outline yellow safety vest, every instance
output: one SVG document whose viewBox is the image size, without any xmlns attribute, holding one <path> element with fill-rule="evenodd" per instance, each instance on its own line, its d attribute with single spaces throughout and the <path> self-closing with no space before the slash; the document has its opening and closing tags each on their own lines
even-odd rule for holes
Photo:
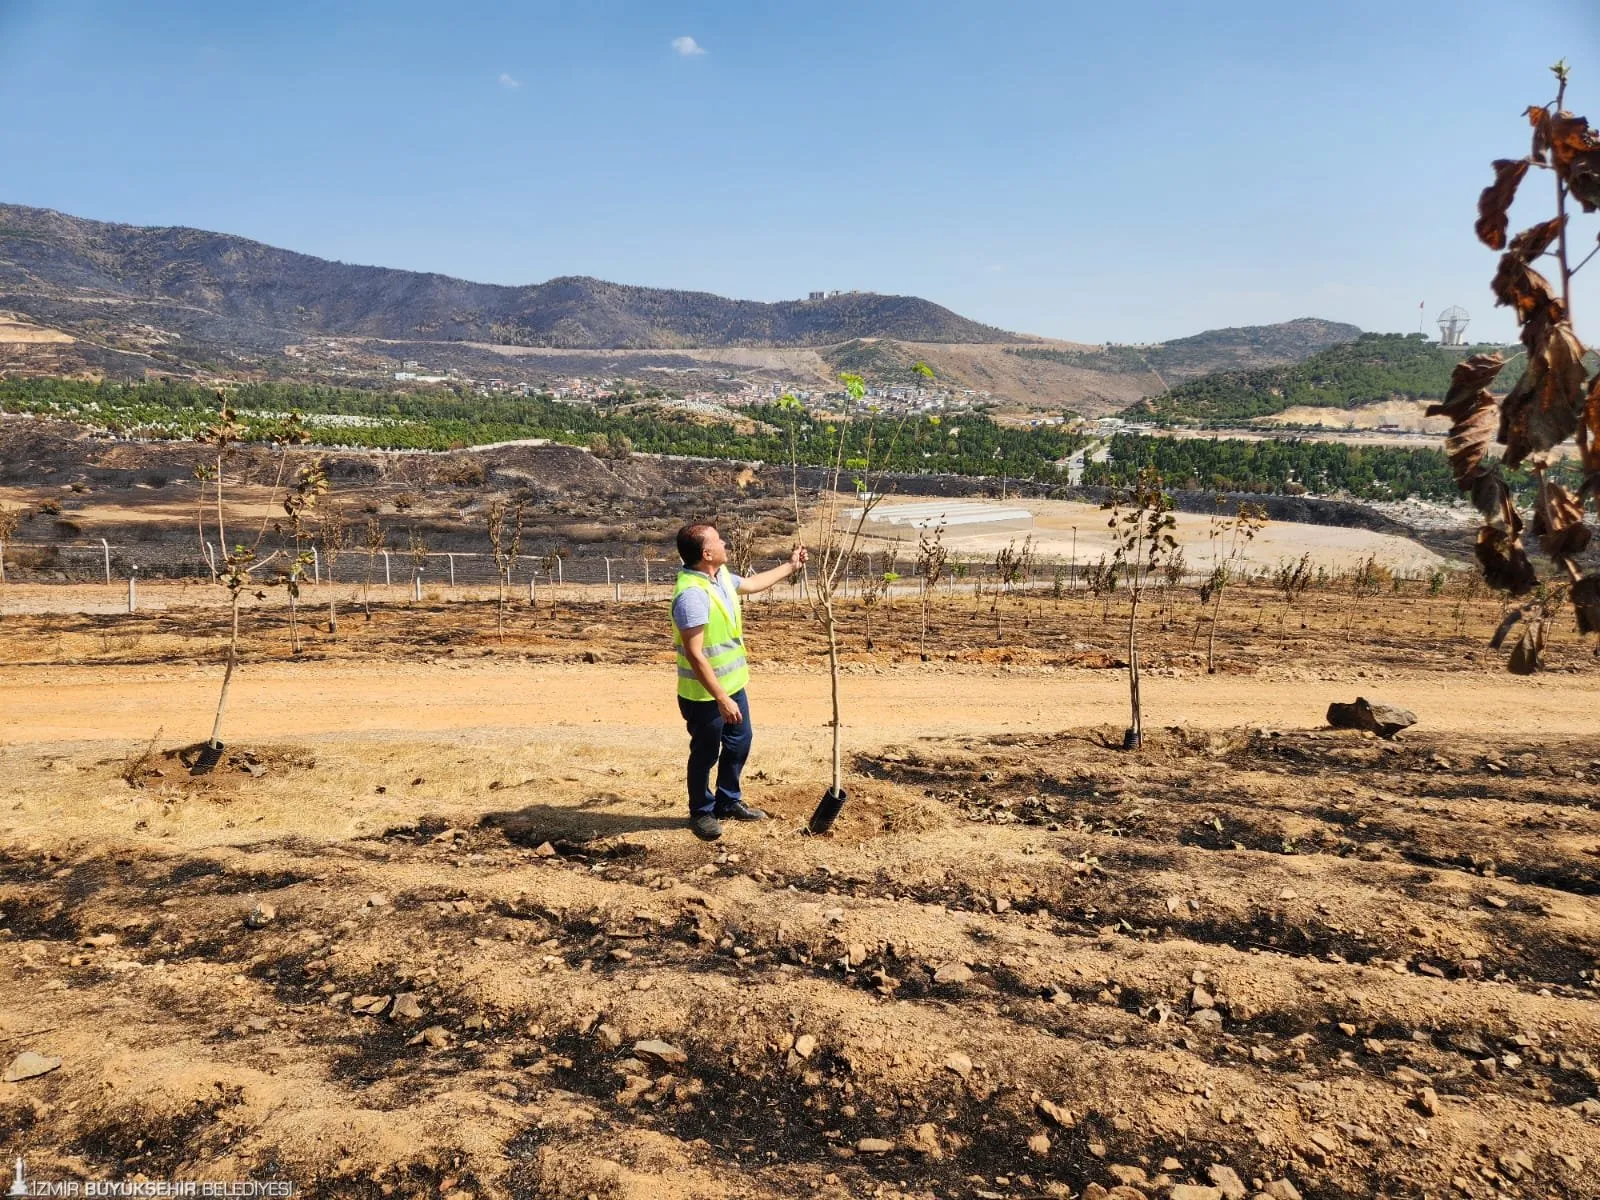
<svg viewBox="0 0 1600 1200">
<path fill-rule="evenodd" d="M 742 605 L 730 574 L 725 566 L 719 570 L 720 590 L 705 574 L 685 569 L 678 573 L 674 593 L 674 602 L 686 589 L 698 587 L 706 592 L 710 600 L 708 621 L 703 636 L 703 650 L 715 675 L 728 695 L 734 695 L 747 685 L 749 674 L 742 633 Z M 680 698 L 699 701 L 716 699 L 699 681 L 685 652 L 682 633 L 674 623 L 674 642 L 677 652 L 677 693 Z M 732 601 L 724 599 L 722 589 L 726 590 Z"/>
</svg>

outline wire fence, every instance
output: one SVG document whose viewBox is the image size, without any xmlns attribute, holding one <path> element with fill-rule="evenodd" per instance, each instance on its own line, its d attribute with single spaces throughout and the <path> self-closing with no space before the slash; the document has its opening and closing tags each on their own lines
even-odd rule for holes
<svg viewBox="0 0 1600 1200">
<path fill-rule="evenodd" d="M 542 589 L 573 589 L 589 598 L 619 602 L 663 599 L 672 595 L 680 560 L 643 553 L 616 555 L 580 551 L 510 557 L 503 568 L 488 552 L 347 548 L 330 561 L 317 546 L 306 546 L 312 560 L 304 574 L 306 584 L 359 587 L 383 596 L 474 598 L 503 586 L 537 601 Z M 59 543 L 0 542 L 0 583 L 126 586 L 130 611 L 135 606 L 138 581 L 209 582 L 217 575 L 212 563 L 222 563 L 222 547 L 208 544 L 205 557 L 191 544 L 153 542 L 126 545 L 97 540 Z M 1057 595 L 1118 589 L 1104 559 L 1036 560 L 1025 569 L 1007 568 L 993 559 L 950 555 L 935 587 L 947 595 L 1050 591 Z M 845 566 L 840 595 L 889 597 L 920 594 L 926 587 L 913 557 L 900 550 L 862 550 Z M 808 580 L 804 576 L 763 594 L 763 600 L 811 599 Z M 1191 586 L 1204 583 L 1212 569 L 1189 570 L 1152 581 L 1152 585 Z M 1258 567 L 1231 576 L 1233 581 L 1269 582 L 1271 570 Z M 1386 579 L 1423 583 L 1423 574 L 1385 572 Z"/>
</svg>

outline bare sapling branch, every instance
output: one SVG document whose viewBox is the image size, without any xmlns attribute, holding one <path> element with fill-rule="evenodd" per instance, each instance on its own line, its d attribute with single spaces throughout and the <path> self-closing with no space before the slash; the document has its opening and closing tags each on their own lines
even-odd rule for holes
<svg viewBox="0 0 1600 1200">
<path fill-rule="evenodd" d="M 509 533 L 506 521 L 506 509 L 503 501 L 497 500 L 490 504 L 486 516 L 488 537 L 497 571 L 498 594 L 497 605 L 497 625 L 498 641 L 504 642 L 504 619 L 510 578 L 520 551 L 524 525 L 524 504 L 519 501 L 513 508 Z"/>
<path fill-rule="evenodd" d="M 884 497 L 873 474 L 873 448 L 871 426 L 867 426 L 863 456 L 854 459 L 846 456 L 849 427 L 847 418 L 835 424 L 829 432 L 834 441 L 826 474 L 825 494 L 818 510 L 816 545 L 818 565 L 813 589 L 812 608 L 822 621 L 827 638 L 830 673 L 832 752 L 831 790 L 811 822 L 811 832 L 823 832 L 831 824 L 845 795 L 843 788 L 838 614 L 836 609 L 846 565 L 858 551 L 867 521 Z M 841 484 L 847 469 L 861 471 L 854 479 L 857 507 L 847 512 L 841 512 Z M 865 385 L 860 375 L 842 374 L 848 405 L 855 406 L 865 394 Z M 903 420 L 883 455 L 882 462 L 890 461 Z M 820 819 L 831 804 L 832 811 L 825 821 Z"/>
<path fill-rule="evenodd" d="M 198 775 L 209 772 L 220 760 L 223 745 L 219 738 L 229 692 L 239 659 L 240 609 L 246 593 L 265 600 L 265 593 L 253 576 L 280 558 L 280 550 L 262 557 L 259 550 L 270 518 L 270 510 L 287 463 L 287 446 L 307 440 L 298 414 L 292 414 L 269 432 L 269 440 L 284 450 L 262 524 L 253 543 L 229 546 L 226 533 L 226 490 L 228 465 L 245 436 L 223 391 L 217 391 L 218 419 L 198 440 L 215 448 L 214 461 L 196 466 L 195 474 L 203 489 L 214 482 L 217 545 L 220 561 L 212 554 L 208 542 L 204 506 L 197 515 L 197 533 L 214 582 L 228 590 L 230 614 L 229 639 L 225 670 L 211 732 L 191 770 Z"/>
<path fill-rule="evenodd" d="M 1127 642 L 1131 722 L 1124 735 L 1123 749 L 1136 751 L 1142 744 L 1142 701 L 1140 689 L 1139 629 L 1140 605 L 1146 585 L 1177 548 L 1173 500 L 1165 490 L 1162 478 L 1153 468 L 1142 468 L 1131 488 L 1117 494 L 1105 505 L 1112 512 L 1107 524 L 1113 535 L 1112 571 L 1121 570 L 1129 590 L 1130 606 Z"/>
<path fill-rule="evenodd" d="M 930 533 L 925 525 L 919 533 L 916 570 L 921 583 L 921 622 L 919 636 L 919 654 L 921 662 L 928 662 L 927 643 L 929 598 L 945 574 L 948 561 L 948 551 L 942 541 L 946 521 L 942 514 Z"/>
<path fill-rule="evenodd" d="M 328 625 L 330 636 L 337 637 L 338 629 L 334 573 L 337 562 L 349 545 L 350 533 L 348 519 L 342 507 L 333 506 L 320 513 L 317 530 L 317 541 L 323 565 L 327 574 L 329 615 Z"/>
</svg>

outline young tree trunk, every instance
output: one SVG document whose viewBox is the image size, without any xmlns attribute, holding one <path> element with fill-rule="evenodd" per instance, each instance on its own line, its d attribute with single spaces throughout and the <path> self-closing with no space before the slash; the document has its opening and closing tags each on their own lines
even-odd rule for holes
<svg viewBox="0 0 1600 1200">
<path fill-rule="evenodd" d="M 336 608 L 336 599 L 330 582 L 329 607 L 329 628 L 330 636 L 336 637 L 338 632 L 338 628 Z"/>
<path fill-rule="evenodd" d="M 1138 621 L 1139 597 L 1137 589 L 1133 596 L 1130 611 L 1128 638 L 1129 674 L 1131 717 L 1127 749 L 1138 749 L 1142 741 L 1142 711 L 1140 693 L 1140 675 L 1138 641 Z"/>
<path fill-rule="evenodd" d="M 872 650 L 873 644 L 871 629 L 871 606 L 867 605 L 864 609 L 865 623 L 865 646 L 868 651 Z"/>
<path fill-rule="evenodd" d="M 830 679 L 832 743 L 832 786 L 835 796 L 842 792 L 842 733 L 840 719 L 839 683 L 840 671 L 839 654 L 835 619 L 831 601 L 826 598 L 823 603 L 824 622 L 828 640 Z"/>
<path fill-rule="evenodd" d="M 232 597 L 231 630 L 228 657 L 209 742 L 213 746 L 219 745 L 220 730 L 231 681 L 238 659 L 239 616 L 240 594 L 236 591 Z"/>
<path fill-rule="evenodd" d="M 1219 584 L 1215 597 L 1208 639 L 1207 660 L 1207 668 L 1208 674 L 1214 674 L 1216 670 L 1214 652 L 1221 604 L 1223 596 L 1224 587 Z"/>
<path fill-rule="evenodd" d="M 297 597 L 292 590 L 289 595 L 290 619 L 291 649 L 292 654 L 297 655 L 301 652 L 302 648 L 298 632 L 297 613 Z"/>
<path fill-rule="evenodd" d="M 369 562 L 363 585 L 362 601 L 365 615 L 365 620 L 370 622 L 371 618 L 370 601 L 370 588 L 375 562 L 375 557 L 369 553 Z"/>
<path fill-rule="evenodd" d="M 926 649 L 927 617 L 928 601 L 926 583 L 921 600 L 921 624 L 919 638 L 919 648 L 920 660 L 924 662 L 929 661 Z"/>
</svg>

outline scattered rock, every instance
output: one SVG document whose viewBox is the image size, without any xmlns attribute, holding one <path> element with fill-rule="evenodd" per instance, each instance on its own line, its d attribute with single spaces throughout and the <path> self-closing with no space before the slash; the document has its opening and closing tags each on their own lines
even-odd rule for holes
<svg viewBox="0 0 1600 1200">
<path fill-rule="evenodd" d="M 969 1056 L 957 1050 L 946 1057 L 943 1064 L 944 1068 L 955 1073 L 965 1080 L 971 1073 L 973 1069 L 973 1064 Z"/>
<path fill-rule="evenodd" d="M 1191 995 L 1191 1008 L 1196 1010 L 1205 1009 L 1215 1008 L 1215 1000 L 1212 995 L 1201 986 L 1195 986 Z"/>
<path fill-rule="evenodd" d="M 894 1142 L 881 1138 L 867 1137 L 859 1140 L 856 1145 L 857 1152 L 863 1154 L 881 1154 L 891 1152 L 894 1148 Z"/>
<path fill-rule="evenodd" d="M 1416 1097 L 1418 1108 L 1429 1117 L 1437 1115 L 1439 1108 L 1439 1103 L 1436 1091 L 1431 1087 L 1422 1087 Z"/>
<path fill-rule="evenodd" d="M 431 1049 L 440 1050 L 448 1048 L 451 1042 L 451 1036 L 448 1030 L 443 1026 L 435 1025 L 427 1028 L 411 1040 L 411 1044 L 424 1043 Z"/>
<path fill-rule="evenodd" d="M 1223 1019 L 1220 1013 L 1212 1008 L 1202 1008 L 1190 1014 L 1188 1021 L 1190 1025 L 1215 1031 L 1220 1030 L 1223 1024 Z"/>
<path fill-rule="evenodd" d="M 536 857 L 545 858 L 558 857 L 558 852 L 551 842 L 545 841 L 535 848 L 533 853 Z"/>
<path fill-rule="evenodd" d="M 793 1047 L 793 1053 L 802 1059 L 809 1059 L 816 1047 L 816 1038 L 810 1034 L 802 1034 L 796 1040 Z"/>
<path fill-rule="evenodd" d="M 366 907 L 376 908 L 388 906 L 390 902 L 387 896 L 383 893 L 373 893 L 366 898 L 365 903 Z"/>
<path fill-rule="evenodd" d="M 1036 1106 L 1039 1113 L 1048 1120 L 1060 1128 L 1071 1129 L 1075 1123 L 1069 1110 L 1056 1104 L 1048 1099 L 1040 1099 Z"/>
<path fill-rule="evenodd" d="M 1107 1170 L 1120 1185 L 1131 1186 L 1148 1186 L 1149 1182 L 1146 1173 L 1142 1167 L 1134 1165 L 1122 1164 L 1112 1164 Z"/>
<path fill-rule="evenodd" d="M 965 984 L 972 979 L 973 973 L 969 967 L 959 961 L 942 965 L 935 971 L 933 979 L 934 983 L 944 985 L 952 985 Z"/>
<path fill-rule="evenodd" d="M 631 952 L 623 948 L 614 948 L 608 952 L 608 958 L 613 961 L 620 962 L 627 962 L 632 960 L 634 956 Z"/>
<path fill-rule="evenodd" d="M 1222 1190 L 1216 1187 L 1190 1184 L 1174 1184 L 1168 1192 L 1168 1200 L 1223 1200 Z"/>
<path fill-rule="evenodd" d="M 909 1147 L 914 1151 L 935 1159 L 944 1157 L 936 1125 L 926 1122 L 919 1125 L 907 1140 Z"/>
<path fill-rule="evenodd" d="M 847 952 L 848 962 L 852 968 L 861 966 L 867 958 L 867 950 L 865 944 L 857 942 L 849 945 Z"/>
<path fill-rule="evenodd" d="M 387 995 L 372 995 L 364 994 L 355 996 L 351 1002 L 352 1011 L 367 1015 L 381 1015 L 389 1005 L 391 997 Z"/>
<path fill-rule="evenodd" d="M 1248 1193 L 1244 1184 L 1234 1169 L 1222 1164 L 1211 1164 L 1207 1170 L 1208 1178 L 1221 1192 L 1225 1200 L 1244 1200 Z"/>
<path fill-rule="evenodd" d="M 612 1025 L 602 1023 L 594 1028 L 594 1034 L 597 1040 L 607 1048 L 613 1050 L 620 1048 L 621 1042 L 621 1035 Z"/>
<path fill-rule="evenodd" d="M 1267 1183 L 1263 1191 L 1274 1200 L 1302 1200 L 1301 1195 L 1295 1185 L 1289 1179 L 1278 1179 Z"/>
<path fill-rule="evenodd" d="M 1030 1136 L 1027 1143 L 1030 1153 L 1040 1156 L 1048 1155 L 1052 1144 L 1047 1134 L 1041 1132 Z"/>
<path fill-rule="evenodd" d="M 423 1015 L 423 1010 L 414 993 L 408 992 L 397 994 L 394 998 L 388 1014 L 391 1020 L 403 1020 L 407 1021 L 420 1019 Z"/>
<path fill-rule="evenodd" d="M 59 1057 L 47 1056 L 31 1051 L 23 1051 L 15 1056 L 8 1065 L 0 1079 L 7 1083 L 18 1082 L 47 1074 L 61 1067 L 63 1061 Z"/>
<path fill-rule="evenodd" d="M 638 1041 L 633 1046 L 633 1053 L 642 1060 L 668 1066 L 681 1065 L 687 1062 L 687 1054 L 672 1044 L 659 1040 L 650 1039 Z"/>
<path fill-rule="evenodd" d="M 1326 718 L 1331 727 L 1370 731 L 1385 739 L 1392 739 L 1400 732 L 1418 722 L 1415 714 L 1406 709 L 1380 702 L 1372 702 L 1360 696 L 1353 703 L 1333 702 L 1328 708 Z"/>
<path fill-rule="evenodd" d="M 275 906 L 268 902 L 262 902 L 255 905 L 245 919 L 246 926 L 251 929 L 262 929 L 276 919 L 276 911 Z"/>
</svg>

